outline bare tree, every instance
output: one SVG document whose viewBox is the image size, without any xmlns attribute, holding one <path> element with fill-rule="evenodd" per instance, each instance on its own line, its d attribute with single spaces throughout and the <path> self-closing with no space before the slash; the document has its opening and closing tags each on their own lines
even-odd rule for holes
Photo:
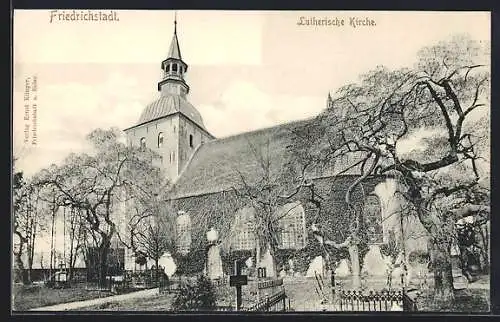
<svg viewBox="0 0 500 322">
<path fill-rule="evenodd" d="M 383 176 L 396 178 L 400 185 L 399 193 L 411 204 L 414 212 L 431 237 L 431 255 L 434 271 L 436 297 L 448 300 L 454 297 L 450 255 L 455 220 L 465 216 L 489 213 L 489 205 L 472 203 L 465 200 L 456 204 L 457 208 L 438 210 L 434 206 L 437 199 L 462 193 L 471 189 L 480 181 L 481 170 L 478 165 L 480 157 L 477 152 L 477 144 L 482 140 L 474 131 L 473 115 L 476 110 L 489 106 L 489 91 L 488 46 L 466 37 L 455 37 L 451 40 L 420 50 L 415 68 L 390 71 L 382 66 L 363 75 L 359 83 L 345 86 L 338 90 L 330 108 L 317 118 L 315 126 L 317 135 L 315 145 L 320 151 L 322 160 L 336 160 L 341 172 L 356 168 L 360 175 L 359 179 L 348 189 L 345 198 L 350 205 L 352 191 L 357 185 L 373 176 Z M 401 153 L 401 146 L 413 136 L 423 132 L 433 144 L 421 154 Z M 450 167 L 462 163 L 467 164 L 467 172 L 471 174 L 470 180 L 443 181 L 433 179 L 434 172 L 447 172 Z M 354 227 L 351 232 L 351 244 L 357 235 L 360 217 L 352 207 Z"/>
<path fill-rule="evenodd" d="M 170 214 L 165 215 L 159 212 L 155 215 L 151 216 L 139 223 L 135 235 L 135 243 L 136 249 L 144 254 L 155 262 L 157 283 L 158 279 L 159 259 L 167 252 L 172 252 L 175 245 L 175 239 L 173 219 L 175 217 Z"/>
<path fill-rule="evenodd" d="M 66 219 L 69 233 L 69 253 L 67 258 L 68 266 L 68 277 L 70 281 L 74 278 L 74 270 L 76 263 L 77 258 L 81 255 L 83 251 L 85 232 L 85 223 L 80 209 L 71 207 L 69 211 L 69 215 Z"/>
<path fill-rule="evenodd" d="M 31 272 L 33 267 L 36 241 L 39 234 L 45 227 L 46 214 L 41 206 L 40 199 L 40 192 L 37 186 L 24 179 L 22 173 L 19 172 L 14 175 L 14 206 L 13 231 L 19 242 L 15 255 L 17 265 L 23 272 L 26 268 L 24 282 L 31 282 Z M 26 260 L 26 263 L 23 263 L 23 256 Z"/>
<path fill-rule="evenodd" d="M 118 205 L 123 202 L 122 195 L 128 180 L 134 173 L 133 177 L 149 177 L 162 176 L 161 171 L 153 165 L 154 155 L 135 147 L 128 147 L 118 141 L 120 134 L 118 130 L 114 129 L 106 131 L 98 129 L 88 135 L 88 140 L 94 147 L 94 154 L 72 154 L 65 160 L 63 164 L 54 171 L 40 177 L 38 184 L 52 186 L 60 195 L 57 205 L 78 209 L 84 220 L 93 241 L 97 248 L 99 266 L 98 273 L 100 284 L 104 283 L 107 274 L 108 258 L 112 237 L 118 232 L 115 220 L 121 216 Z"/>
<path fill-rule="evenodd" d="M 264 251 L 268 251 L 273 259 L 272 275 L 276 277 L 276 266 L 275 255 L 280 243 L 280 221 L 297 208 L 298 203 L 291 207 L 287 207 L 284 211 L 280 211 L 284 205 L 288 203 L 303 189 L 308 189 L 312 191 L 312 200 L 315 196 L 312 183 L 306 179 L 305 172 L 308 166 L 291 166 L 287 158 L 278 160 L 273 156 L 271 143 L 268 138 L 260 147 L 248 140 L 248 145 L 257 167 L 257 171 L 247 174 L 236 166 L 232 169 L 237 175 L 238 179 L 232 190 L 243 203 L 254 209 L 254 215 L 253 222 L 256 241 L 256 261 L 258 266 Z"/>
</svg>

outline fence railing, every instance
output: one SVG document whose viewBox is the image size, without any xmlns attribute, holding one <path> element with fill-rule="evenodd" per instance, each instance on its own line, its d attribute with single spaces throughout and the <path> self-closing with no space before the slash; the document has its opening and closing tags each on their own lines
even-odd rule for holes
<svg viewBox="0 0 500 322">
<path fill-rule="evenodd" d="M 235 311 L 235 308 L 232 306 L 217 306 L 214 310 L 214 311 L 227 312 Z"/>
<path fill-rule="evenodd" d="M 283 280 L 281 277 L 280 279 L 260 281 L 258 283 L 258 289 L 264 289 L 276 287 L 284 285 L 283 284 Z"/>
<path fill-rule="evenodd" d="M 406 312 L 414 312 L 418 311 L 418 308 L 416 303 L 414 299 L 412 299 L 405 291 L 403 294 L 403 310 Z"/>
<path fill-rule="evenodd" d="M 160 279 L 159 284 L 159 290 L 160 294 L 169 293 L 175 293 L 179 291 L 180 287 L 183 282 L 192 282 L 196 279 L 195 277 L 183 276 L 173 276 L 169 278 L 168 278 L 164 276 L 164 277 Z M 214 283 L 224 283 L 224 281 L 222 280 Z"/>
<path fill-rule="evenodd" d="M 367 292 L 352 290 L 341 290 L 337 292 L 336 296 L 338 300 L 338 305 L 341 311 L 384 311 L 403 310 L 403 292 L 400 290 L 394 290 L 372 291 Z"/>
<path fill-rule="evenodd" d="M 217 279 L 211 280 L 212 285 L 215 287 L 219 287 L 227 285 L 229 285 L 229 278 L 228 276 L 224 276 L 222 277 Z"/>
<path fill-rule="evenodd" d="M 288 300 L 288 307 L 287 304 L 287 297 L 285 292 L 286 291 L 282 290 L 275 294 L 265 298 L 254 305 L 250 307 L 242 309 L 245 311 L 267 311 L 265 312 L 274 311 L 287 311 L 287 307 L 289 310 L 290 304 Z"/>
</svg>

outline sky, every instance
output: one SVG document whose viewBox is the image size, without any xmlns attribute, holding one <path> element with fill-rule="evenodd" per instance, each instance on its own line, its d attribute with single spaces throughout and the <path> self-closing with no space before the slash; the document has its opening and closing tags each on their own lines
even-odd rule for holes
<svg viewBox="0 0 500 322">
<path fill-rule="evenodd" d="M 356 80 L 359 75 L 379 65 L 395 68 L 412 65 L 420 48 L 447 38 L 456 33 L 469 33 L 473 38 L 489 40 L 490 17 L 488 12 L 376 12 L 214 11 L 178 11 L 178 35 L 183 59 L 189 66 L 186 79 L 191 88 L 188 99 L 198 108 L 209 131 L 218 138 L 313 116 L 325 108 L 327 93 Z M 173 32 L 174 11 L 116 11 L 119 21 L 102 22 L 50 20 L 51 10 L 16 11 L 14 15 L 14 155 L 19 158 L 15 165 L 28 176 L 53 163 L 58 163 L 71 152 L 85 151 L 85 135 L 96 128 L 117 127 L 123 129 L 135 124 L 143 108 L 159 96 L 156 87 L 161 75 L 160 62 L 166 58 Z M 30 108 L 30 120 L 24 120 L 24 94 L 26 81 L 36 77 L 36 125 Z M 326 17 L 345 21 L 345 26 L 314 26 L 298 25 L 300 17 L 321 19 Z M 351 17 L 374 20 L 375 25 L 355 28 L 348 25 Z M 23 142 L 25 125 L 30 125 L 28 143 Z M 31 141 L 33 126 L 36 126 L 36 145 Z"/>
</svg>

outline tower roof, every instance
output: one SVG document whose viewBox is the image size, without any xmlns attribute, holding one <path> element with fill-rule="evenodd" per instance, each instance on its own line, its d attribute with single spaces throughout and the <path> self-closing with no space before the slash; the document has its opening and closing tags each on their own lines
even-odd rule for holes
<svg viewBox="0 0 500 322">
<path fill-rule="evenodd" d="M 177 33 L 177 13 L 175 13 L 174 24 L 174 32 L 170 46 L 168 57 L 168 58 L 179 59 L 177 60 L 182 60 L 180 51 L 180 47 L 178 42 Z"/>
<path fill-rule="evenodd" d="M 177 113 L 181 113 L 201 128 L 206 131 L 201 115 L 193 105 L 179 95 L 174 95 L 164 95 L 146 106 L 141 115 L 137 123 L 137 125 L 145 124 L 154 120 L 168 116 Z"/>
<path fill-rule="evenodd" d="M 168 56 L 168 58 L 179 59 L 177 60 L 182 60 L 181 55 L 180 49 L 176 32 L 175 31 L 171 42 L 169 51 Z"/>
</svg>

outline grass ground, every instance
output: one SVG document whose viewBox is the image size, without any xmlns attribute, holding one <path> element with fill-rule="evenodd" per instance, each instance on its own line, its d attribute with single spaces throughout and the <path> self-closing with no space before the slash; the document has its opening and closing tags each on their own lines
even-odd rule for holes
<svg viewBox="0 0 500 322">
<path fill-rule="evenodd" d="M 301 279 L 289 280 L 285 280 L 284 285 L 285 285 L 286 293 L 290 300 L 290 304 L 294 311 L 315 311 L 330 310 L 332 309 L 322 305 L 321 302 L 324 296 L 331 301 L 332 291 L 328 281 L 324 281 L 324 287 L 322 291 L 318 289 L 316 280 L 313 278 L 299 278 Z M 376 279 L 372 279 L 367 282 L 367 289 L 380 290 L 386 286 L 384 278 L 378 278 Z M 345 289 L 350 289 L 351 283 L 350 279 L 346 278 L 337 278 L 337 282 L 342 283 Z M 397 284 L 393 286 L 396 290 L 398 286 Z"/>
<path fill-rule="evenodd" d="M 174 298 L 174 294 L 163 294 L 158 296 L 145 298 L 132 299 L 120 302 L 109 302 L 94 306 L 90 306 L 85 308 L 78 309 L 78 311 L 166 311 L 171 310 L 172 302 Z"/>
<path fill-rule="evenodd" d="M 455 300 L 451 303 L 445 303 L 436 301 L 432 293 L 432 288 L 423 292 L 416 300 L 416 303 L 420 312 L 457 312 L 478 313 L 490 311 L 490 275 L 482 275 L 477 281 L 468 284 L 466 288 L 455 291 Z M 432 286 L 433 282 L 428 283 Z"/>
<path fill-rule="evenodd" d="M 316 282 L 315 278 L 303 278 L 285 279 L 284 284 L 286 293 L 290 300 L 290 304 L 294 311 L 319 311 L 323 309 L 320 303 L 322 298 L 315 291 Z M 171 310 L 173 300 L 175 296 L 174 294 L 165 294 L 150 298 L 141 298 L 128 300 L 120 302 L 114 302 L 88 307 L 78 310 L 93 311 L 166 311 Z M 217 306 L 230 307 L 235 307 L 235 288 L 227 286 L 222 286 L 217 288 Z M 257 300 L 255 282 L 249 280 L 249 285 L 243 287 L 242 291 L 243 307 L 248 307 L 256 303 Z M 374 288 L 383 288 L 385 281 L 379 280 L 369 282 L 369 287 Z M 326 286 L 324 292 L 328 297 L 331 291 L 330 287 Z M 349 284 L 348 280 L 343 280 L 347 288 Z M 323 281 L 327 284 L 329 282 Z"/>
<path fill-rule="evenodd" d="M 24 311 L 34 308 L 58 304 L 62 303 L 66 303 L 97 298 L 113 295 L 109 292 L 93 291 L 84 289 L 86 284 L 82 283 L 66 289 L 53 289 L 46 287 L 43 285 L 28 285 L 14 284 L 12 292 L 13 299 L 12 308 L 15 311 Z"/>
<path fill-rule="evenodd" d="M 131 299 L 119 302 L 108 302 L 100 305 L 90 306 L 82 309 L 78 309 L 78 311 L 167 311 L 171 310 L 173 301 L 175 297 L 175 293 L 169 293 L 165 294 L 162 294 L 155 297 Z M 228 307 L 235 307 L 235 290 L 233 287 L 225 286 L 221 286 L 216 289 L 217 299 L 217 306 Z M 251 293 L 254 287 L 243 287 L 242 291 L 243 303 L 247 306 L 255 303 L 255 296 Z"/>
<path fill-rule="evenodd" d="M 457 292 L 455 302 L 447 304 L 439 304 L 434 301 L 430 295 L 419 297 L 417 304 L 422 311 L 474 312 L 484 312 L 489 310 L 489 291 L 488 284 L 480 282 L 479 284 L 470 284 L 469 288 Z M 316 292 L 316 280 L 313 278 L 303 278 L 285 279 L 284 284 L 287 296 L 289 297 L 291 307 L 295 311 L 319 311 L 325 309 L 321 302 L 322 296 Z M 175 294 L 165 294 L 153 297 L 132 299 L 114 303 L 106 303 L 77 310 L 104 311 L 170 311 Z M 234 307 L 235 289 L 229 286 L 217 287 L 217 306 Z M 249 285 L 243 287 L 242 291 L 243 301 L 243 306 L 248 307 L 255 303 L 256 299 L 255 288 L 251 280 Z M 368 289 L 382 289 L 385 285 L 385 279 L 373 279 L 368 282 Z M 326 280 L 324 292 L 327 297 L 329 297 L 331 290 Z M 349 279 L 340 280 L 344 283 L 346 289 L 349 289 Z M 484 281 L 490 281 L 486 277 Z M 398 285 L 393 285 L 397 289 Z"/>
<path fill-rule="evenodd" d="M 417 304 L 419 312 L 442 312 L 473 313 L 490 312 L 490 293 L 489 289 L 464 289 L 462 290 L 456 291 L 454 301 L 450 303 L 448 302 L 441 302 L 434 300 L 433 294 L 429 292 L 421 295 L 417 300 Z"/>
</svg>

